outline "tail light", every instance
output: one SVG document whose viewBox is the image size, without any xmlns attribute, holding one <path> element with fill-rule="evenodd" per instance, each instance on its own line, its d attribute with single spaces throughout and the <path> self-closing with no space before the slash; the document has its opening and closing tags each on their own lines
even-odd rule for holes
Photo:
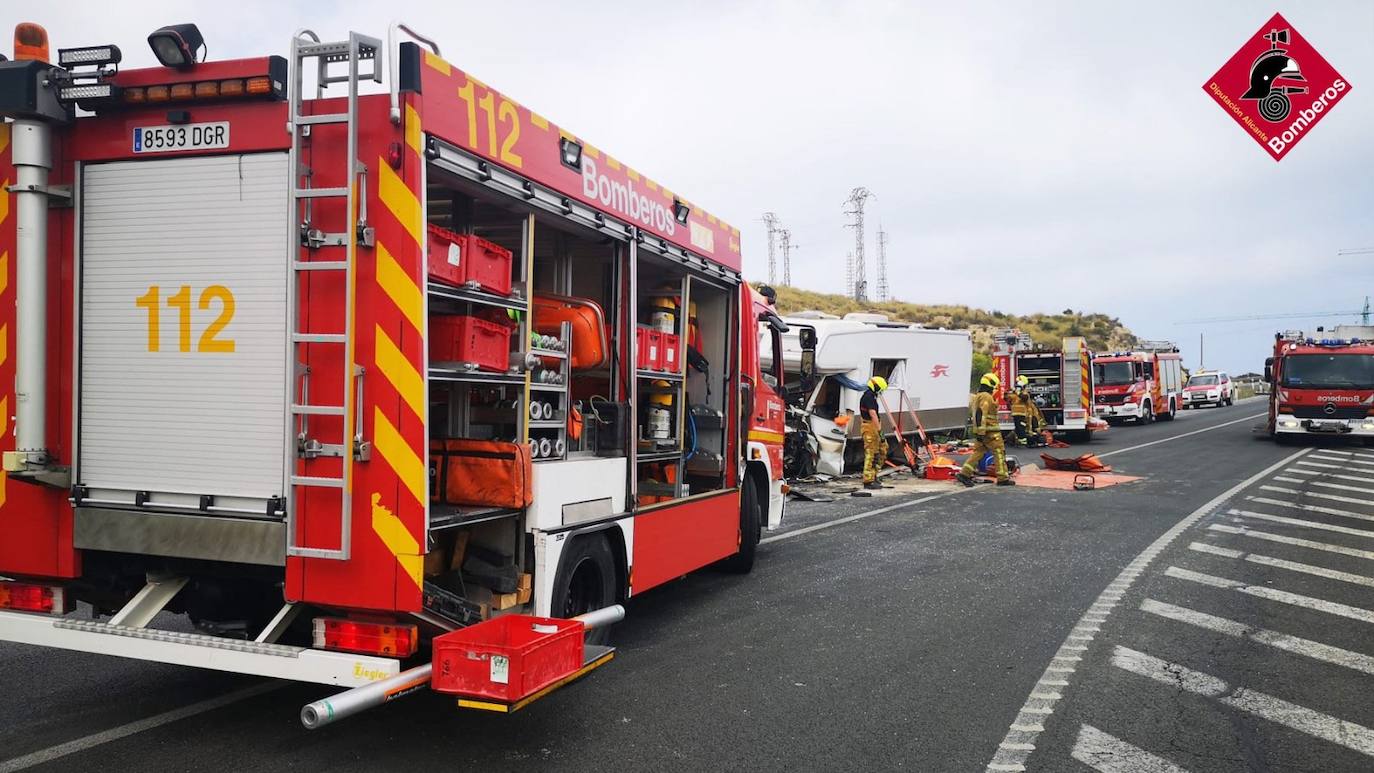
<svg viewBox="0 0 1374 773">
<path fill-rule="evenodd" d="M 7 609 L 60 615 L 69 611 L 66 595 L 62 587 L 6 581 L 0 583 L 0 609 Z"/>
<path fill-rule="evenodd" d="M 122 96 L 124 104 L 142 104 L 154 102 L 183 102 L 254 97 L 282 97 L 284 85 L 268 76 L 239 78 L 136 87 L 125 87 Z"/>
<path fill-rule="evenodd" d="M 313 646 L 325 649 L 395 657 L 405 657 L 414 654 L 418 648 L 418 628 L 414 625 L 400 625 L 389 623 L 366 622 L 337 618 L 315 618 L 313 622 Z"/>
</svg>

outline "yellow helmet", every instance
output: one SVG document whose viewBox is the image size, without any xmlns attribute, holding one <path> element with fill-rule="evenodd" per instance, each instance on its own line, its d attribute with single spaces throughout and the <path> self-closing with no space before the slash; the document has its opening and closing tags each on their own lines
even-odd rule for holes
<svg viewBox="0 0 1374 773">
<path fill-rule="evenodd" d="M 876 393 L 884 392 L 888 386 L 887 380 L 880 376 L 874 376 L 867 381 L 868 387 Z"/>
<path fill-rule="evenodd" d="M 1000 379 L 994 372 L 988 372 L 980 379 L 980 385 L 994 390 L 998 388 L 1000 384 Z"/>
<path fill-rule="evenodd" d="M 1023 375 L 1019 375 L 1016 380 L 1016 384 L 1019 389 L 1023 389 L 1029 386 L 1029 378 Z"/>
</svg>

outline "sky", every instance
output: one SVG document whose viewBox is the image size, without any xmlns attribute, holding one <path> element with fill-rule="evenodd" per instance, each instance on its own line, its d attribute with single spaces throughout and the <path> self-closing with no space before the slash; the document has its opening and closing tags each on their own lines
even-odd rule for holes
<svg viewBox="0 0 1374 773">
<path fill-rule="evenodd" d="M 856 246 L 842 203 L 856 185 L 873 191 L 866 209 L 869 288 L 874 289 L 877 225 L 888 233 L 888 272 L 892 298 L 921 303 L 957 303 L 1020 314 L 1078 309 L 1115 315 L 1141 337 L 1178 341 L 1189 367 L 1197 367 L 1204 336 L 1206 367 L 1259 371 L 1276 330 L 1358 321 L 1349 315 L 1194 324 L 1199 319 L 1358 310 L 1374 289 L 1374 253 L 1341 256 L 1340 251 L 1374 247 L 1374 45 L 1374 3 L 1078 2 L 826 2 L 802 0 L 673 3 L 463 2 L 214 2 L 125 0 L 103 3 L 5 4 L 0 26 L 26 19 L 46 25 L 55 48 L 113 42 L 124 50 L 124 67 L 154 64 L 143 39 L 158 25 L 194 21 L 204 32 L 212 59 L 286 52 L 291 33 L 302 25 L 337 40 L 350 29 L 383 37 L 390 22 L 398 19 L 437 39 L 448 60 L 742 229 L 746 278 L 768 279 L 764 211 L 774 212 L 793 233 L 792 284 L 818 291 L 843 292 L 846 254 Z M 1205 81 L 1277 10 L 1350 82 L 1352 90 L 1300 145 L 1277 163 L 1203 92 Z"/>
</svg>

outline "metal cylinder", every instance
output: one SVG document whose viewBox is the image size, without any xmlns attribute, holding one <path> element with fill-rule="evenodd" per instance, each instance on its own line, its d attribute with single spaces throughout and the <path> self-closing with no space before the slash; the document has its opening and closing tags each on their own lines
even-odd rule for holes
<svg viewBox="0 0 1374 773">
<path fill-rule="evenodd" d="M 540 458 L 546 458 L 552 455 L 553 450 L 552 441 L 546 437 L 539 440 L 539 454 Z"/>
<path fill-rule="evenodd" d="M 564 455 L 566 448 L 566 443 L 564 439 L 559 438 L 554 441 L 553 448 L 553 455 L 556 457 L 561 457 Z"/>
<path fill-rule="evenodd" d="M 544 404 L 540 401 L 531 400 L 529 404 L 529 416 L 531 420 L 536 421 L 542 420 L 544 413 Z"/>
<path fill-rule="evenodd" d="M 311 703 L 302 708 L 300 716 L 302 724 L 308 729 L 315 729 L 418 690 L 429 684 L 432 674 L 432 662 L 375 682 L 351 689 L 331 697 Z"/>
<path fill-rule="evenodd" d="M 40 456 L 46 449 L 46 369 L 48 200 L 47 187 L 51 165 L 51 128 L 43 122 L 19 119 L 13 122 L 11 141 L 16 178 L 16 310 L 16 355 L 15 386 L 17 401 L 15 416 L 16 449 L 20 452 L 37 452 Z"/>
</svg>

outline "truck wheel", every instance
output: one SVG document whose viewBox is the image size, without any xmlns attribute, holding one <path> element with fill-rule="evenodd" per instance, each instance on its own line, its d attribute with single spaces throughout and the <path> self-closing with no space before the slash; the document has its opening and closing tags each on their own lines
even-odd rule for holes
<svg viewBox="0 0 1374 773">
<path fill-rule="evenodd" d="M 760 537 L 761 511 L 760 502 L 754 477 L 746 474 L 741 489 L 740 528 L 740 539 L 739 552 L 721 562 L 721 567 L 730 573 L 747 574 L 752 570 Z"/>
<path fill-rule="evenodd" d="M 1176 404 L 1172 398 L 1169 401 L 1169 409 L 1167 413 L 1159 417 L 1159 420 L 1164 421 L 1172 421 L 1176 417 L 1177 411 Z"/>
<path fill-rule="evenodd" d="M 599 533 L 574 537 L 564 552 L 555 579 L 551 603 L 551 611 L 554 617 L 568 618 L 616 604 L 617 600 L 615 561 L 607 539 Z M 587 632 L 585 641 L 592 644 L 605 644 L 609 637 L 608 626 Z"/>
<path fill-rule="evenodd" d="M 1154 416 L 1152 403 L 1144 402 L 1141 405 L 1141 412 L 1137 420 L 1139 425 L 1147 425 L 1152 423 Z"/>
</svg>

